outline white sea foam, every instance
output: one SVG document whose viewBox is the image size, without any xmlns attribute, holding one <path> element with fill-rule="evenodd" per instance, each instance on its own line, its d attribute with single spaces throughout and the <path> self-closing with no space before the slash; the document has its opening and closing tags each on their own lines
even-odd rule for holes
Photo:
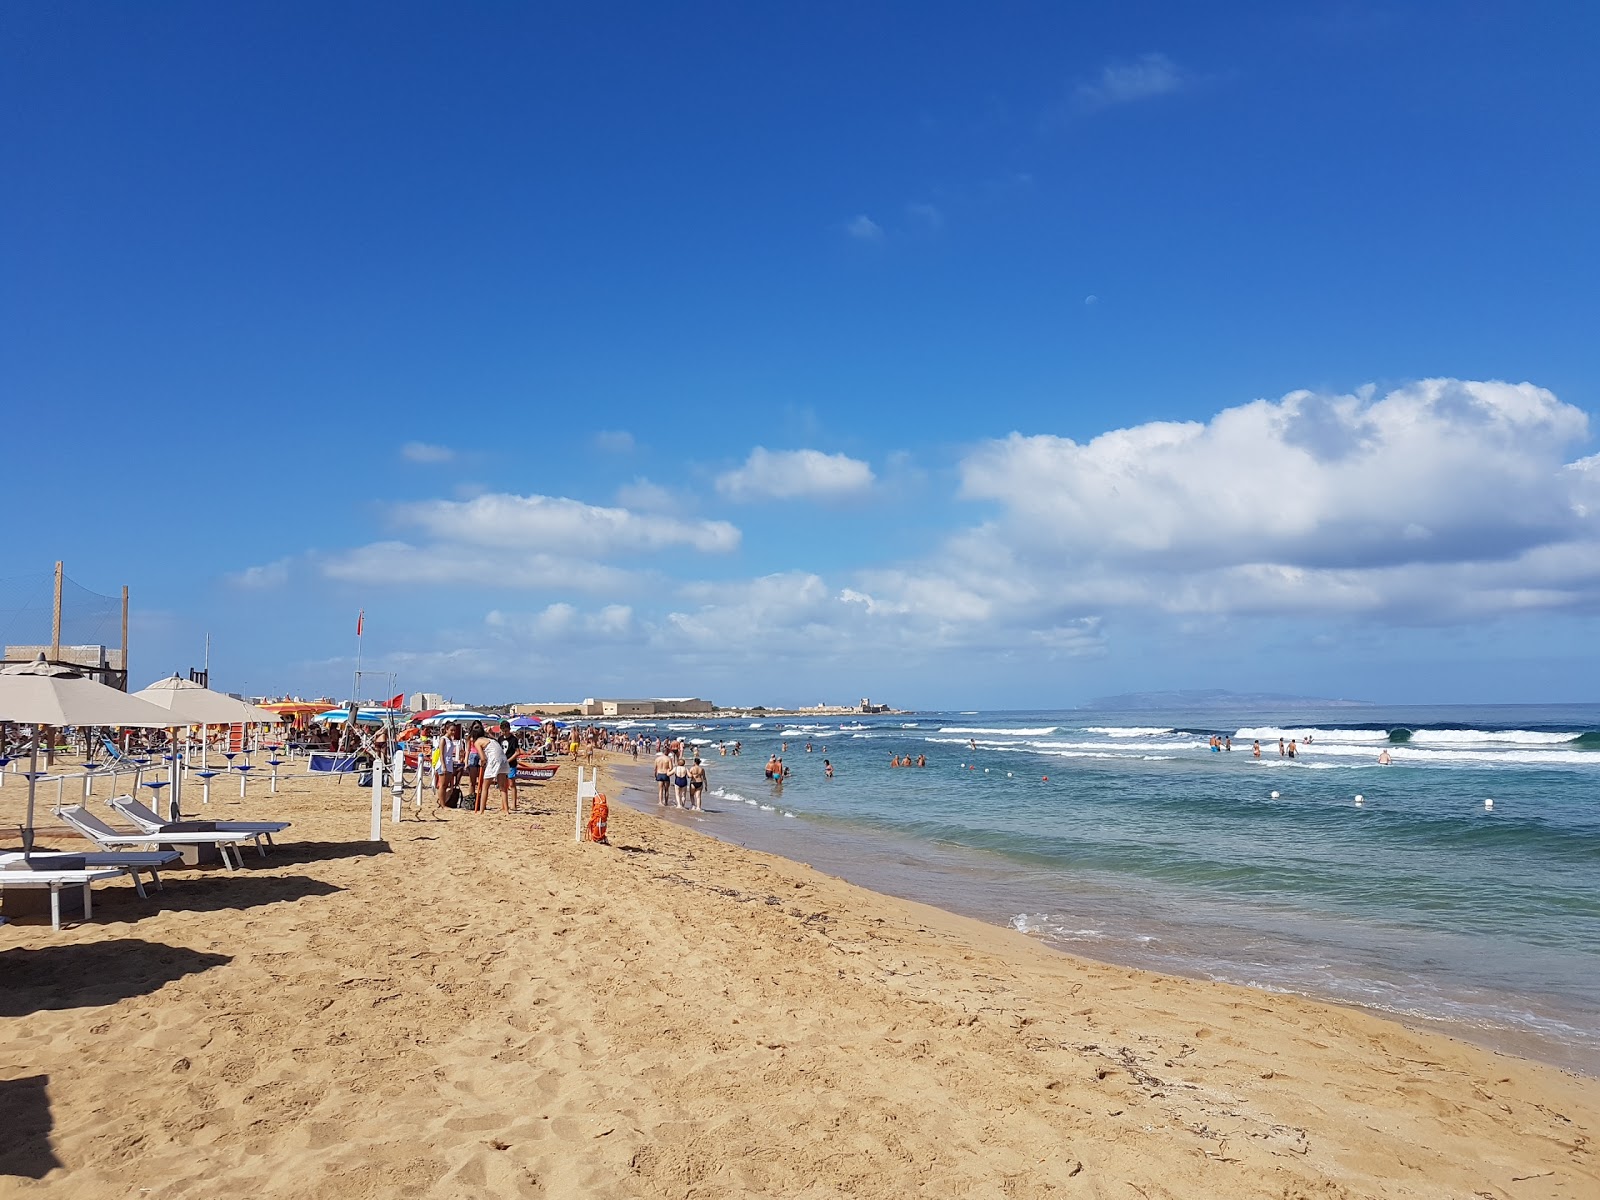
<svg viewBox="0 0 1600 1200">
<path fill-rule="evenodd" d="M 1463 730 L 1419 730 L 1412 733 L 1408 745 L 1443 745 L 1447 746 L 1508 744 L 1534 746 L 1566 744 L 1578 736 L 1578 732 L 1550 732 L 1517 730 L 1497 731 Z"/>
<path fill-rule="evenodd" d="M 1312 737 L 1315 743 L 1385 743 L 1389 738 L 1387 730 L 1362 730 L 1331 728 L 1325 729 L 1313 727 L 1261 727 L 1239 729 L 1232 735 L 1235 741 L 1259 740 L 1263 742 L 1292 739 L 1304 745 L 1308 736 Z"/>
<path fill-rule="evenodd" d="M 980 734 L 1013 737 L 1032 737 L 1045 736 L 1057 732 L 1058 726 L 1037 728 L 1021 728 L 1013 729 L 990 727 L 939 727 L 938 733 L 974 735 Z"/>
<path fill-rule="evenodd" d="M 1084 727 L 1084 732 L 1091 733 L 1096 733 L 1115 738 L 1125 738 L 1155 736 L 1173 733 L 1174 729 L 1166 727 Z"/>
</svg>

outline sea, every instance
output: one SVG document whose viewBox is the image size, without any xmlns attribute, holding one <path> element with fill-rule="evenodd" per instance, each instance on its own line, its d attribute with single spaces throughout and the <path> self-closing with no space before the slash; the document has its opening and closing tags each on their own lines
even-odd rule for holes
<svg viewBox="0 0 1600 1200">
<path fill-rule="evenodd" d="M 1344 1003 L 1589 1075 L 1600 1075 L 1600 706 L 1344 706 L 1273 711 L 956 711 L 852 717 L 618 722 L 630 732 L 679 736 L 698 748 L 710 776 L 707 813 L 668 815 L 729 841 L 785 855 L 855 883 L 1013 928 L 1059 949 L 1095 959 Z M 654 811 L 654 782 L 622 799 Z M 790 769 L 781 784 L 763 777 L 772 753 Z M 891 767 L 897 756 L 926 756 L 926 767 Z M 1279 739 L 1296 741 L 1296 758 L 1279 757 Z M 1231 738 L 1232 750 L 1211 750 L 1212 737 Z"/>
</svg>

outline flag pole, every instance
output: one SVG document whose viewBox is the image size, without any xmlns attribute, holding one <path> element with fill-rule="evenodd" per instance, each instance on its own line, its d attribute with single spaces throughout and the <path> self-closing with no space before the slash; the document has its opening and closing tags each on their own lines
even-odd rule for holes
<svg viewBox="0 0 1600 1200">
<path fill-rule="evenodd" d="M 364 608 L 358 612 L 357 635 L 357 654 L 355 674 L 353 681 L 352 699 L 359 705 L 360 700 L 359 691 L 360 687 L 362 639 L 364 628 Z"/>
</svg>

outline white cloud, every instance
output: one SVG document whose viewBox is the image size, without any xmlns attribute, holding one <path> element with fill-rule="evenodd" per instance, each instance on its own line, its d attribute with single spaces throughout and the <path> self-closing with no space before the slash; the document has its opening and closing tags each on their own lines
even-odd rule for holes
<svg viewBox="0 0 1600 1200">
<path fill-rule="evenodd" d="M 636 513 L 628 509 L 590 505 L 570 498 L 492 493 L 464 501 L 433 500 L 396 506 L 394 516 L 401 524 L 416 527 L 445 542 L 510 549 L 518 552 L 570 553 L 589 558 L 684 547 L 708 554 L 734 551 L 740 544 L 740 531 L 727 521 L 689 520 L 661 514 Z"/>
<path fill-rule="evenodd" d="M 284 558 L 267 564 L 252 566 L 227 576 L 227 582 L 237 588 L 253 590 L 262 590 L 281 586 L 288 581 L 290 559 Z"/>
<path fill-rule="evenodd" d="M 631 482 L 619 486 L 616 493 L 616 502 L 622 507 L 635 510 L 670 513 L 680 511 L 684 506 L 684 498 L 671 489 L 657 484 L 644 477 L 639 477 Z"/>
<path fill-rule="evenodd" d="M 846 223 L 845 230 L 851 237 L 865 241 L 874 241 L 881 240 L 884 234 L 882 227 L 865 214 L 859 214 Z"/>
<path fill-rule="evenodd" d="M 615 454 L 627 454 L 633 452 L 636 445 L 634 435 L 625 429 L 618 431 L 600 431 L 594 435 L 593 440 L 596 447 L 602 451 Z"/>
<path fill-rule="evenodd" d="M 868 463 L 840 454 L 828 454 L 812 449 L 773 452 L 757 446 L 742 466 L 718 476 L 715 486 L 720 493 L 734 500 L 784 499 L 807 498 L 818 499 L 839 498 L 864 492 L 875 482 L 873 473 Z"/>
<path fill-rule="evenodd" d="M 1080 83 L 1074 93 L 1078 106 L 1085 109 L 1098 109 L 1156 97 L 1178 91 L 1189 81 L 1185 74 L 1166 54 L 1151 52 L 1134 59 L 1108 63 L 1093 80 Z"/>
<path fill-rule="evenodd" d="M 495 632 L 513 639 L 542 639 L 582 634 L 590 638 L 599 637 L 613 639 L 625 638 L 634 631 L 633 610 L 628 605 L 608 604 L 590 612 L 584 612 L 567 602 L 556 602 L 535 613 L 521 614 L 492 611 L 486 615 L 485 621 Z"/>
<path fill-rule="evenodd" d="M 1572 448 L 1589 436 L 1585 413 L 1532 385 L 1434 379 L 1378 394 L 1372 388 L 1339 397 L 1302 392 L 1227 409 L 1206 423 L 1156 423 L 1108 432 L 1084 444 L 1051 435 L 1013 436 L 977 447 L 961 465 L 963 495 L 999 504 L 1000 514 L 983 526 L 951 540 L 944 562 L 970 564 L 1080 607 L 1130 606 L 1193 612 L 1387 612 L 1403 619 L 1474 617 L 1533 605 L 1595 605 L 1600 524 L 1593 507 L 1593 460 L 1565 461 Z"/>
<path fill-rule="evenodd" d="M 419 546 L 396 540 L 369 544 L 323 558 L 321 572 L 329 578 L 374 585 L 494 587 L 611 593 L 636 587 L 639 577 L 636 573 L 579 558 L 529 551 L 510 553 L 503 547 L 465 545 L 448 542 Z"/>
<path fill-rule="evenodd" d="M 453 461 L 457 456 L 456 451 L 445 446 L 413 441 L 402 445 L 400 452 L 402 457 L 411 462 L 422 464 L 437 464 Z"/>
</svg>

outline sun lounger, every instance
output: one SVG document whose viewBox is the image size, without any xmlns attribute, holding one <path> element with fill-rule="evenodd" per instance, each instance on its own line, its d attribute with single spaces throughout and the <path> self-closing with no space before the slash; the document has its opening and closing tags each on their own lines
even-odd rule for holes
<svg viewBox="0 0 1600 1200">
<path fill-rule="evenodd" d="M 13 854 L 0 855 L 0 888 L 48 889 L 50 893 L 52 930 L 60 930 L 60 892 L 63 887 L 82 887 L 84 920 L 92 919 L 91 884 L 128 875 L 132 877 L 139 895 L 143 897 L 145 893 L 138 877 L 138 870 L 150 870 L 155 879 L 155 868 L 179 857 L 174 851 L 160 853 L 125 855 L 96 853 L 77 855 L 51 853 L 28 856 Z"/>
<path fill-rule="evenodd" d="M 281 821 L 206 821 L 201 823 L 219 833 L 233 833 L 252 837 L 261 855 L 266 856 L 261 840 L 264 836 L 268 845 L 273 844 L 272 835 L 289 827 L 291 822 Z M 131 796 L 118 796 L 107 801 L 108 805 L 129 820 L 142 831 L 154 834 L 160 833 L 171 823 L 164 821 L 154 812 Z"/>
<path fill-rule="evenodd" d="M 159 833 L 142 832 L 135 834 L 121 833 L 93 815 L 81 804 L 58 809 L 57 815 L 72 828 L 104 849 L 123 847 L 160 845 L 181 846 L 215 846 L 229 870 L 243 865 L 238 848 L 240 843 L 255 840 L 256 835 L 245 833 L 229 833 L 192 828 L 203 823 L 170 823 Z M 229 858 L 228 847 L 233 848 L 237 862 Z"/>
<path fill-rule="evenodd" d="M 25 858 L 34 867 L 50 868 L 61 862 L 70 864 L 83 863 L 88 869 L 105 868 L 121 868 L 130 874 L 140 898 L 147 896 L 139 876 L 140 872 L 148 872 L 152 882 L 159 891 L 164 888 L 158 871 L 182 858 L 178 851 L 100 851 L 81 853 L 46 851 L 35 851 L 30 854 L 14 853 L 0 854 L 0 869 Z"/>
</svg>

